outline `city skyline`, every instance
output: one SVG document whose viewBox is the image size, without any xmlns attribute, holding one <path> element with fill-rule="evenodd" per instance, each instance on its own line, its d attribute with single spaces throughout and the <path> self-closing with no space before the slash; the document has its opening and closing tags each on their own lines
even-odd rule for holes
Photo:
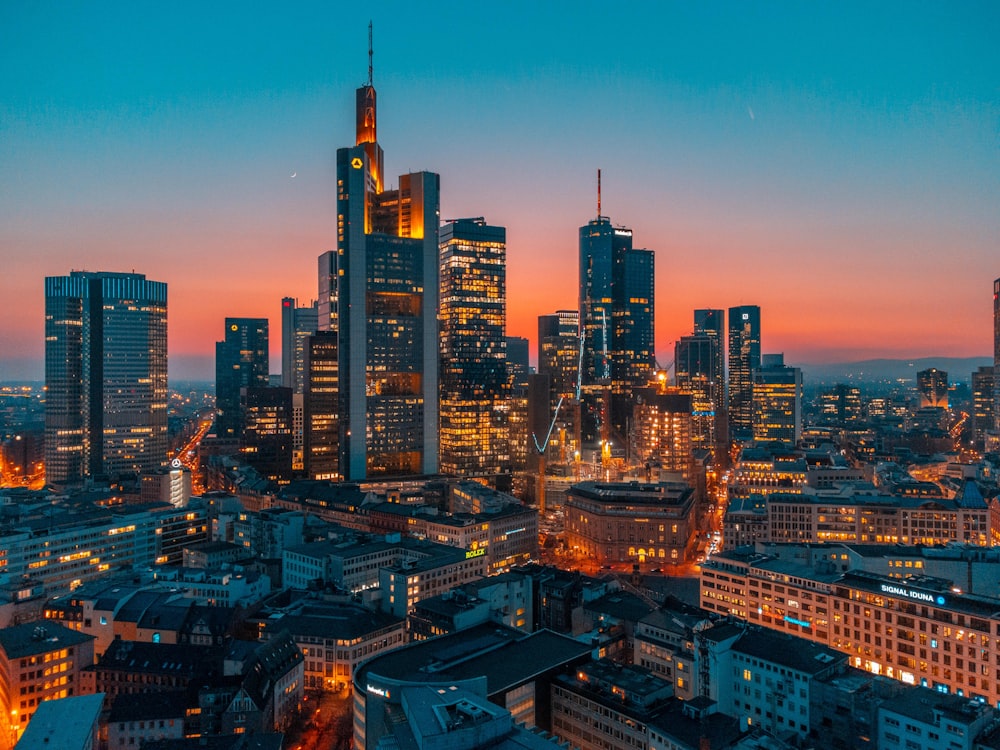
<svg viewBox="0 0 1000 750">
<path fill-rule="evenodd" d="M 577 228 L 597 215 L 596 169 L 603 170 L 603 213 L 635 231 L 642 247 L 656 251 L 656 356 L 665 364 L 677 338 L 692 333 L 691 310 L 759 304 L 766 320 L 761 347 L 793 365 L 884 356 L 987 356 L 990 347 L 989 282 L 997 276 L 999 166 L 997 139 L 1000 11 L 988 4 L 962 6 L 960 12 L 932 6 L 762 9 L 723 4 L 713 8 L 643 5 L 621 10 L 595 5 L 568 11 L 519 5 L 504 16 L 480 16 L 461 5 L 431 15 L 391 4 L 375 16 L 375 83 L 380 96 L 379 140 L 388 153 L 386 176 L 428 168 L 441 174 L 441 217 L 486 215 L 508 229 L 508 334 L 536 340 L 538 316 L 576 305 Z M 316 257 L 336 246 L 336 149 L 353 135 L 353 89 L 365 80 L 367 14 L 340 15 L 317 4 L 310 13 L 237 15 L 218 7 L 194 14 L 110 6 L 102 13 L 7 6 L 0 13 L 6 43 L 0 46 L 0 241 L 6 264 L 0 284 L 0 379 L 42 378 L 44 277 L 76 270 L 143 273 L 170 284 L 170 378 L 212 377 L 214 344 L 226 317 L 268 317 L 278 331 L 282 297 L 316 300 Z M 271 337 L 271 372 L 280 371 L 280 340 Z"/>
</svg>

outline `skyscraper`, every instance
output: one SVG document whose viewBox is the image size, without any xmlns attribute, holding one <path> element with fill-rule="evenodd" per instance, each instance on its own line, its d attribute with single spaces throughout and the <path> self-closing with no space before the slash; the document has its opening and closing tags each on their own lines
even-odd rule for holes
<svg viewBox="0 0 1000 750">
<path fill-rule="evenodd" d="M 916 380 L 919 397 L 919 407 L 943 408 L 947 410 L 949 403 L 948 396 L 949 392 L 948 373 L 933 367 L 917 373 Z"/>
<path fill-rule="evenodd" d="M 785 366 L 783 354 L 769 354 L 763 356 L 761 366 L 753 371 L 752 413 L 753 417 L 753 440 L 758 441 L 774 441 L 778 440 L 795 444 L 801 439 L 802 423 L 802 374 L 800 368 Z"/>
<path fill-rule="evenodd" d="M 317 331 L 337 331 L 339 326 L 337 318 L 338 312 L 338 280 L 339 256 L 337 251 L 327 251 L 320 255 L 318 261 L 318 286 L 319 298 L 317 302 Z"/>
<path fill-rule="evenodd" d="M 593 442 L 604 437 L 597 432 L 613 427 L 622 433 L 632 413 L 628 401 L 633 389 L 647 385 L 655 365 L 654 338 L 654 251 L 632 249 L 632 229 L 612 226 L 610 219 L 600 215 L 600 198 L 598 199 L 598 216 L 579 229 L 579 315 L 583 339 L 582 380 L 585 401 L 583 435 L 584 442 Z M 612 412 L 607 401 L 607 389 L 622 406 Z"/>
<path fill-rule="evenodd" d="M 510 471 L 509 442 L 507 423 L 510 389 L 506 357 L 506 233 L 504 227 L 488 226 L 483 218 L 452 221 L 443 226 L 440 233 L 440 433 L 440 470 L 447 474 L 495 478 Z"/>
<path fill-rule="evenodd" d="M 729 308 L 729 339 L 728 343 L 729 373 L 728 415 L 729 427 L 733 438 L 746 439 L 751 438 L 753 427 L 753 374 L 761 365 L 761 341 L 760 310 L 759 306 L 740 306 Z"/>
<path fill-rule="evenodd" d="M 674 367 L 677 387 L 689 395 L 692 412 L 691 440 L 698 446 L 714 451 L 716 442 L 716 414 L 720 404 L 716 400 L 720 392 L 721 380 L 716 374 L 718 338 L 702 333 L 689 336 L 683 336 L 676 342 L 674 352 Z"/>
<path fill-rule="evenodd" d="M 249 387 L 241 390 L 241 409 L 244 416 L 244 426 L 241 436 L 241 453 L 244 460 L 266 478 L 272 481 L 286 481 L 291 479 L 293 460 L 293 413 L 291 388 L 281 387 Z"/>
<path fill-rule="evenodd" d="M 334 262 L 328 255 L 325 269 L 321 258 L 320 286 L 326 281 L 328 295 L 335 297 L 336 320 L 321 321 L 321 329 L 328 325 L 338 333 L 340 412 L 342 422 L 341 471 L 348 481 L 377 476 L 438 472 L 438 370 L 439 176 L 428 171 L 401 175 L 398 189 L 384 190 L 383 154 L 376 137 L 376 98 L 369 65 L 369 81 L 357 91 L 357 145 L 337 151 L 337 254 Z M 330 283 L 330 270 L 336 264 L 335 290 Z"/>
<path fill-rule="evenodd" d="M 102 475 L 114 480 L 132 474 L 156 470 L 165 465 L 167 457 L 167 286 L 138 273 L 74 272 L 67 276 L 45 278 L 46 480 L 51 483 L 68 483 Z"/>
<path fill-rule="evenodd" d="M 304 396 L 303 420 L 304 468 L 309 478 L 323 480 L 341 479 L 339 454 L 341 425 L 339 411 L 339 387 L 337 337 L 336 331 L 321 331 L 309 337 L 306 356 L 306 383 Z"/>
<path fill-rule="evenodd" d="M 983 366 L 973 372 L 971 376 L 972 404 L 973 408 L 972 421 L 974 439 L 978 447 L 983 446 L 986 433 L 993 430 L 995 421 L 994 412 L 995 369 L 991 366 Z"/>
<path fill-rule="evenodd" d="M 216 434 L 221 439 L 240 439 L 244 426 L 244 417 L 241 405 L 241 389 L 255 387 L 265 387 L 269 385 L 269 345 L 268 322 L 267 318 L 225 318 L 225 340 L 216 343 Z"/>
<path fill-rule="evenodd" d="M 529 351 L 529 339 L 517 336 L 506 336 L 506 358 L 509 377 L 514 388 L 526 388 L 530 372 Z"/>
<path fill-rule="evenodd" d="M 539 374 L 548 374 L 550 380 L 551 400 L 554 406 L 559 397 L 568 398 L 575 397 L 579 359 L 579 312 L 575 310 L 559 310 L 554 313 L 538 316 L 538 338 L 537 342 L 538 370 Z"/>
<path fill-rule="evenodd" d="M 299 307 L 295 298 L 282 298 L 281 318 L 282 322 L 282 386 L 292 389 L 293 394 L 302 394 L 304 390 L 304 374 L 307 339 L 318 330 L 318 305 L 315 301 L 305 307 Z"/>
<path fill-rule="evenodd" d="M 721 309 L 695 309 L 694 314 L 694 336 L 702 335 L 707 336 L 712 340 L 714 352 L 711 374 L 711 379 L 713 383 L 712 398 L 716 406 L 717 411 L 725 411 L 725 311 Z"/>
</svg>

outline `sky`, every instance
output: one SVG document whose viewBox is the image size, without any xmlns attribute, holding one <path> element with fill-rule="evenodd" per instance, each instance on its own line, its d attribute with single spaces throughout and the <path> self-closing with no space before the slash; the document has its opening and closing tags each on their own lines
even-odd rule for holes
<svg viewBox="0 0 1000 750">
<path fill-rule="evenodd" d="M 596 215 L 596 170 L 602 169 L 602 214 L 634 231 L 634 244 L 656 252 L 656 346 L 661 365 L 671 362 L 674 340 L 691 332 L 693 308 L 758 304 L 762 309 L 762 346 L 794 365 L 889 357 L 992 355 L 992 280 L 1000 276 L 1000 11 L 998 3 L 605 2 L 405 3 L 232 3 L 36 2 L 0 2 L 0 380 L 43 379 L 44 278 L 76 271 L 134 271 L 168 284 L 170 379 L 214 379 L 214 342 L 223 338 L 225 317 L 270 317 L 272 372 L 280 370 L 280 304 L 286 295 L 306 304 L 317 296 L 317 257 L 335 244 L 335 154 L 354 142 L 354 90 L 367 80 L 367 25 L 373 22 L 379 136 L 391 188 L 406 171 L 428 170 L 441 174 L 442 218 L 480 216 L 507 229 L 508 335 L 536 338 L 538 315 L 577 307 L 578 228 Z"/>
</svg>

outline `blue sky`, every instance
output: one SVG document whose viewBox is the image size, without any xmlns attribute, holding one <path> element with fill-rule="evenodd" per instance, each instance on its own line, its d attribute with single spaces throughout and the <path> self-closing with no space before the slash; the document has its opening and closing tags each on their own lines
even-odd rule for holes
<svg viewBox="0 0 1000 750">
<path fill-rule="evenodd" d="M 373 20 L 380 133 L 389 176 L 425 168 L 442 174 L 442 216 L 483 216 L 508 228 L 509 333 L 534 338 L 535 316 L 576 305 L 576 232 L 596 211 L 596 168 L 603 169 L 603 213 L 635 230 L 635 244 L 657 250 L 657 346 L 666 358 L 676 338 L 690 331 L 692 307 L 761 304 L 766 351 L 783 351 L 791 363 L 878 356 L 977 355 L 990 353 L 992 279 L 1000 275 L 1000 6 L 994 3 L 719 3 L 381 4 L 351 10 L 333 3 L 302 3 L 289 10 L 256 3 L 9 3 L 0 5 L 0 306 L 0 379 L 41 374 L 44 277 L 74 270 L 137 270 L 169 284 L 171 376 L 211 375 L 212 348 L 226 315 L 272 316 L 272 351 L 277 354 L 280 297 L 314 298 L 316 257 L 333 245 L 334 150 L 352 143 L 354 89 L 367 78 L 367 23 Z"/>
</svg>

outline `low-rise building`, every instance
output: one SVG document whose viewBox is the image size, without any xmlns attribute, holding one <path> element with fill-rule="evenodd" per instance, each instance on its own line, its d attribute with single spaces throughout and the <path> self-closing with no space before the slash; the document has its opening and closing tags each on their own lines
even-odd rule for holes
<svg viewBox="0 0 1000 750">
<path fill-rule="evenodd" d="M 94 637 L 76 631 L 54 622 L 35 622 L 0 629 L 0 708 L 3 717 L 9 717 L 10 735 L 15 743 L 34 715 L 39 705 L 46 701 L 80 695 L 96 691 L 84 689 L 81 684 L 83 671 L 94 663 Z"/>
<path fill-rule="evenodd" d="M 38 706 L 31 721 L 17 742 L 17 750 L 91 750 L 98 746 L 99 722 L 104 696 L 99 694 L 69 697 L 46 701 Z M 4 743 L 0 739 L 0 747 Z"/>
<path fill-rule="evenodd" d="M 423 599 L 416 603 L 408 617 L 408 628 L 412 638 L 418 640 L 458 631 L 486 622 L 495 622 L 528 632 L 532 631 L 533 613 L 532 578 L 526 574 L 512 572 L 487 577 L 455 588 L 440 595 Z"/>
<path fill-rule="evenodd" d="M 270 613 L 261 623 L 262 635 L 266 639 L 279 632 L 286 631 L 299 647 L 304 657 L 304 680 L 306 688 L 337 689 L 347 685 L 357 665 L 383 651 L 398 648 L 407 642 L 406 620 L 387 613 L 368 610 L 354 604 L 334 604 L 311 599 L 298 601 L 286 611 Z"/>
<path fill-rule="evenodd" d="M 406 688 L 429 687 L 448 695 L 452 691 L 467 690 L 510 712 L 514 722 L 551 731 L 551 684 L 556 675 L 570 671 L 589 660 L 589 645 L 546 630 L 528 634 L 491 623 L 442 637 L 414 642 L 402 648 L 381 654 L 361 664 L 353 675 L 354 709 L 354 747 L 376 747 L 381 739 L 392 731 L 392 722 L 386 718 L 397 715 Z"/>
<path fill-rule="evenodd" d="M 163 691 L 137 694 L 120 694 L 113 700 L 105 725 L 107 750 L 134 750 L 152 740 L 177 739 L 185 737 L 185 719 L 189 705 L 186 691 Z"/>
<path fill-rule="evenodd" d="M 686 484 L 674 482 L 640 483 L 583 482 L 573 486 L 568 493 L 565 505 L 566 543 L 569 548 L 602 564 L 628 563 L 642 566 L 685 561 L 694 547 L 695 507 L 693 490 Z"/>
<path fill-rule="evenodd" d="M 259 602 L 267 596 L 271 589 L 269 577 L 256 571 L 246 570 L 239 566 L 210 569 L 177 567 L 164 567 L 156 568 L 154 574 L 155 580 L 172 584 L 178 588 L 183 596 L 211 606 L 232 606 L 249 607 Z"/>
<path fill-rule="evenodd" d="M 877 743 L 880 750 L 973 750 L 978 747 L 976 740 L 983 731 L 992 728 L 1000 715 L 994 707 L 956 695 L 945 695 L 927 688 L 915 687 L 882 702 L 878 709 Z"/>
</svg>

